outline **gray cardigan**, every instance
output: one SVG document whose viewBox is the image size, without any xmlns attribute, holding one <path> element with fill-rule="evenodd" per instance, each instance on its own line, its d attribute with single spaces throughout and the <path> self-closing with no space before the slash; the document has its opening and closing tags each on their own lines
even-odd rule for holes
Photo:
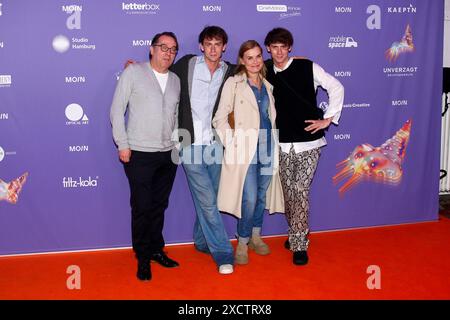
<svg viewBox="0 0 450 320">
<path fill-rule="evenodd" d="M 178 108 L 180 92 L 180 82 L 177 75 L 169 71 L 168 79 L 164 95 L 149 62 L 149 61 L 142 63 L 138 63 L 130 65 L 123 71 L 117 84 L 111 107 L 110 116 L 114 140 L 117 145 L 119 150 L 130 148 L 132 150 L 148 152 L 167 151 L 172 149 L 175 145 L 176 138 L 172 139 L 172 133 L 177 127 Z M 125 125 L 125 113 L 128 107 L 128 121 Z"/>
</svg>

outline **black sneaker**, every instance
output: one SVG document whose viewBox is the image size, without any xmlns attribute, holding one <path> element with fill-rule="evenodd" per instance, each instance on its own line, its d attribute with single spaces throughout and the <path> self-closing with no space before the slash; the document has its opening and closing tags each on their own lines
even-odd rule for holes
<svg viewBox="0 0 450 320">
<path fill-rule="evenodd" d="M 290 250 L 290 247 L 289 238 L 285 241 L 284 246 L 285 248 L 289 250 Z"/>
<path fill-rule="evenodd" d="M 308 262 L 308 258 L 307 251 L 297 251 L 293 253 L 293 263 L 296 265 L 306 265 Z"/>
<path fill-rule="evenodd" d="M 168 268 L 172 268 L 180 266 L 179 265 L 179 263 L 174 260 L 170 259 L 164 252 L 159 252 L 161 253 L 156 253 L 151 255 L 150 260 L 154 261 L 158 263 L 164 267 Z"/>
<path fill-rule="evenodd" d="M 143 281 L 147 281 L 151 280 L 152 276 L 150 264 L 150 261 L 147 259 L 141 259 L 143 260 L 138 260 L 137 277 L 139 280 Z"/>
</svg>

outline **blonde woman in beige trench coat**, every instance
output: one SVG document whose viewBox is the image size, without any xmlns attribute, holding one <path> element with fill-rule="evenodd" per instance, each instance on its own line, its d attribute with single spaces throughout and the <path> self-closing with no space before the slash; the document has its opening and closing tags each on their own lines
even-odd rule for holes
<svg viewBox="0 0 450 320">
<path fill-rule="evenodd" d="M 213 120 L 213 124 L 225 148 L 218 195 L 218 206 L 219 210 L 232 214 L 239 218 L 237 230 L 238 244 L 235 255 L 235 263 L 240 264 L 248 264 L 248 248 L 255 250 L 256 254 L 265 255 L 270 254 L 270 249 L 260 236 L 263 219 L 264 208 L 268 209 L 270 213 L 277 212 L 284 212 L 284 202 L 281 182 L 278 172 L 278 158 L 279 154 L 275 123 L 276 114 L 272 92 L 273 88 L 265 78 L 265 68 L 260 45 L 255 40 L 250 40 L 243 43 L 240 48 L 236 75 L 228 79 L 224 85 L 218 109 Z M 230 127 L 229 116 L 233 112 L 234 119 L 234 129 Z"/>
</svg>

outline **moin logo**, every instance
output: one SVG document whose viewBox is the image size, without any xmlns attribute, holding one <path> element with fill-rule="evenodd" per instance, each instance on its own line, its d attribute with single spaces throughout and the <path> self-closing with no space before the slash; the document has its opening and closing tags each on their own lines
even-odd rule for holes
<svg viewBox="0 0 450 320">
<path fill-rule="evenodd" d="M 222 6 L 220 5 L 203 5 L 202 8 L 203 12 L 221 12 L 222 10 Z"/>
<path fill-rule="evenodd" d="M 85 145 L 76 145 L 72 146 L 69 146 L 68 149 L 69 152 L 88 152 L 89 150 L 89 146 Z"/>
<path fill-rule="evenodd" d="M 66 22 L 66 27 L 70 30 L 79 29 L 77 30 L 81 29 L 81 18 L 82 6 L 76 5 L 65 5 L 67 6 L 62 6 L 62 11 L 70 15 L 67 19 Z"/>
<path fill-rule="evenodd" d="M 85 83 L 86 81 L 86 77 L 84 76 L 66 76 L 65 79 L 65 83 Z"/>
<path fill-rule="evenodd" d="M 143 39 L 139 40 L 132 40 L 132 45 L 133 47 L 137 46 L 144 47 L 150 47 L 152 42 L 151 40 L 146 39 Z"/>
<path fill-rule="evenodd" d="M 344 7 L 340 6 L 342 7 L 335 7 L 335 13 L 351 13 L 352 11 L 352 7 Z"/>
<path fill-rule="evenodd" d="M 2 3 L 0 3 L 0 16 L 2 16 L 3 15 L 2 10 Z"/>
<path fill-rule="evenodd" d="M 89 124 L 89 120 L 83 109 L 80 104 L 73 103 L 68 105 L 65 109 L 65 115 L 68 121 L 66 121 L 66 125 L 85 125 Z"/>
<path fill-rule="evenodd" d="M 94 179 L 90 175 L 88 178 L 78 177 L 79 178 L 67 177 L 63 177 L 62 184 L 63 184 L 63 188 L 84 188 L 97 187 L 99 178 L 97 175 Z"/>
<path fill-rule="evenodd" d="M 366 25 L 367 29 L 372 30 L 377 30 L 381 29 L 381 10 L 379 6 L 375 5 L 371 5 L 367 7 L 366 13 L 371 15 L 366 19 Z"/>
<path fill-rule="evenodd" d="M 354 48 L 358 47 L 358 45 L 357 41 L 355 41 L 353 37 L 339 36 L 335 37 L 330 37 L 329 42 L 329 46 L 327 46 L 331 49 L 338 48 L 350 48 L 354 47 Z"/>
<path fill-rule="evenodd" d="M 9 118 L 9 114 L 7 113 L 0 113 L 0 120 L 8 120 Z"/>
<path fill-rule="evenodd" d="M 4 42 L 2 41 L 0 41 L 0 48 L 2 48 L 3 50 L 4 46 Z"/>
</svg>

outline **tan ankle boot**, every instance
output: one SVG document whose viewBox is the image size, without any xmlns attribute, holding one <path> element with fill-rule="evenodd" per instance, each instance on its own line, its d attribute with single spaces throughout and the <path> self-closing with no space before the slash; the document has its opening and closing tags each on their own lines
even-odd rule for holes
<svg viewBox="0 0 450 320">
<path fill-rule="evenodd" d="M 235 263 L 241 265 L 249 264 L 248 263 L 248 247 L 247 245 L 242 243 L 238 243 L 238 245 L 236 249 L 235 258 Z"/>
<path fill-rule="evenodd" d="M 249 242 L 248 247 L 253 250 L 258 254 L 261 255 L 267 255 L 271 252 L 269 247 L 262 239 L 259 235 L 257 236 L 252 236 L 252 237 Z"/>
</svg>

